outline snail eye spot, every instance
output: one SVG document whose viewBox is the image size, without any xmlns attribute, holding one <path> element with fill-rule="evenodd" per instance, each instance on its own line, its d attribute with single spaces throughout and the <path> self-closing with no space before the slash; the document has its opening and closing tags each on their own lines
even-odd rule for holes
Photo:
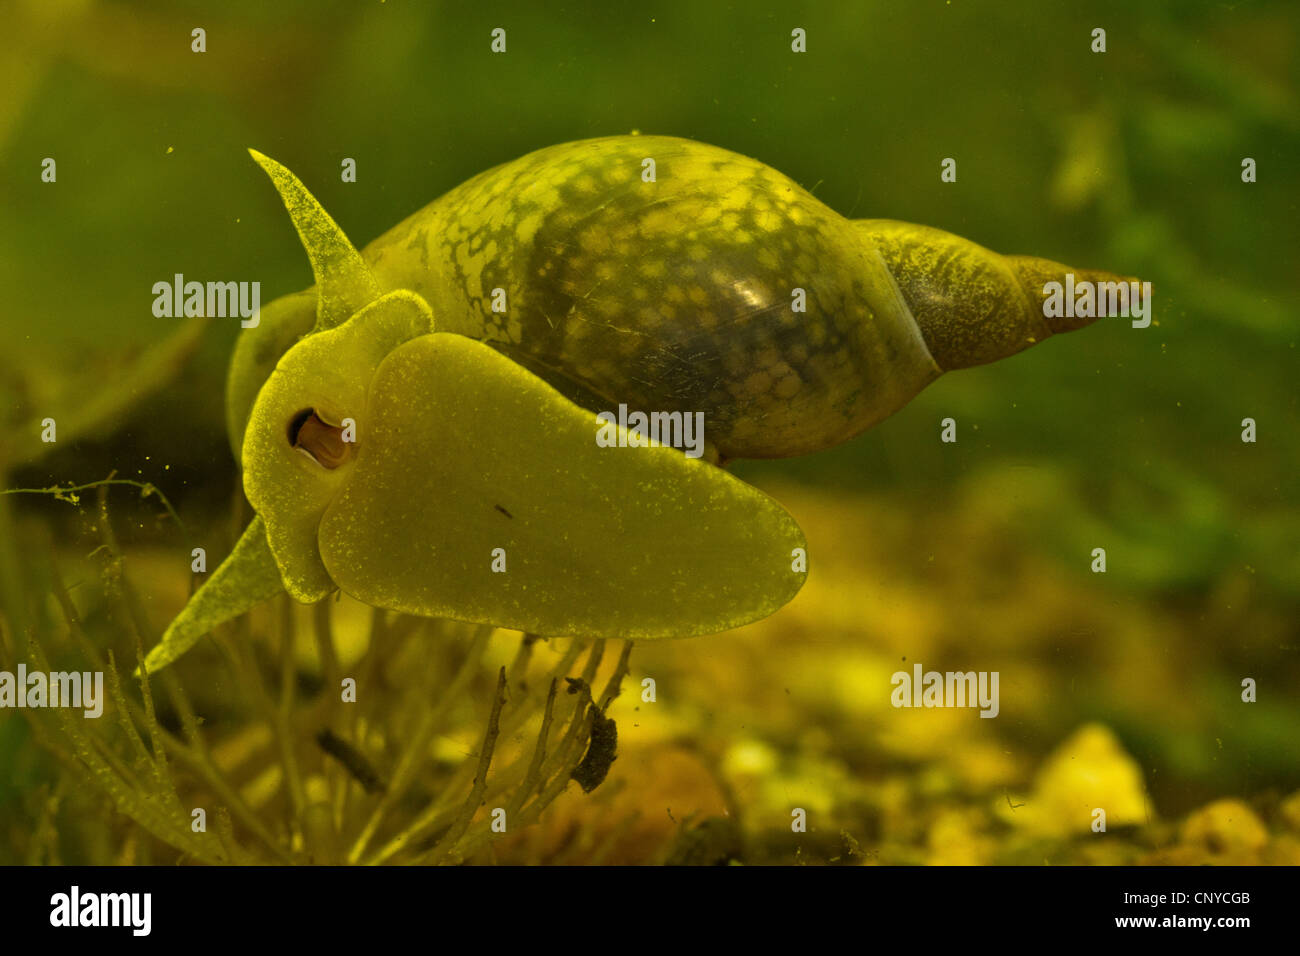
<svg viewBox="0 0 1300 956">
<path fill-rule="evenodd" d="M 289 445 L 310 457 L 324 468 L 332 470 L 347 462 L 355 453 L 353 443 L 343 440 L 343 427 L 330 424 L 323 420 L 314 409 L 308 408 L 299 412 L 291 419 L 288 429 Z"/>
</svg>

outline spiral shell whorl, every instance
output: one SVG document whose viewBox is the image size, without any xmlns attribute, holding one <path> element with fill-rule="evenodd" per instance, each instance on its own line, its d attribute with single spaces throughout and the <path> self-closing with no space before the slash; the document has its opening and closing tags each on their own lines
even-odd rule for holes
<svg viewBox="0 0 1300 956">
<path fill-rule="evenodd" d="M 981 365 L 1008 357 L 1056 333 L 1076 329 L 1093 322 L 1093 318 L 1045 319 L 1043 287 L 1046 282 L 1061 282 L 1070 271 L 1080 280 L 1099 282 L 1119 280 L 1118 276 L 1095 270 L 1080 270 L 1033 256 L 1004 256 L 944 230 L 889 220 L 860 220 L 857 224 L 865 237 L 880 251 L 896 281 L 936 363 L 945 371 Z"/>
</svg>

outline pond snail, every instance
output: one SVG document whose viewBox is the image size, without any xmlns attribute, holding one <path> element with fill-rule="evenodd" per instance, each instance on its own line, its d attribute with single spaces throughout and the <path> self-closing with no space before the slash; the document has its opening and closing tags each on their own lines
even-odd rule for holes
<svg viewBox="0 0 1300 956">
<path fill-rule="evenodd" d="M 1043 318 L 1042 285 L 1072 270 L 1079 278 L 1113 279 L 1029 256 L 1001 256 L 946 231 L 894 221 L 845 219 L 778 171 L 749 158 L 691 140 L 652 136 L 619 136 L 551 146 L 484 172 L 434 201 L 372 242 L 362 253 L 381 289 L 411 289 L 432 305 L 438 329 L 482 340 L 590 406 L 703 412 L 710 441 L 724 457 L 758 458 L 800 455 L 839 444 L 895 412 L 943 372 L 995 361 L 1088 320 Z M 242 334 L 232 369 L 229 426 L 237 451 L 248 409 L 279 354 L 315 323 L 315 293 L 309 290 L 264 308 L 262 327 Z M 492 312 L 494 289 L 504 290 L 506 312 Z M 793 290 L 804 290 L 804 312 L 793 311 Z M 646 158 L 655 162 L 654 182 L 642 178 Z"/>
<path fill-rule="evenodd" d="M 479 174 L 409 217 L 358 252 L 296 177 L 269 158 L 253 153 L 280 191 L 313 265 L 317 286 L 272 302 L 236 347 L 227 387 L 227 425 L 256 517 L 229 557 L 175 620 L 146 664 L 153 670 L 171 661 L 214 626 L 279 591 L 312 602 L 338 589 L 376 607 L 556 634 L 642 638 L 711 633 L 764 617 L 788 601 L 802 584 L 804 537 L 792 518 L 770 498 L 714 465 L 727 459 L 796 456 L 833 446 L 882 421 L 945 371 L 991 362 L 1092 319 L 1044 319 L 1043 285 L 1072 271 L 1083 281 L 1118 278 L 1030 257 L 1002 256 L 941 230 L 888 220 L 847 220 L 780 173 L 752 159 L 682 138 L 618 136 L 552 146 Z M 622 405 L 650 412 L 703 412 L 709 462 L 661 445 L 620 452 L 596 446 L 594 412 Z"/>
</svg>

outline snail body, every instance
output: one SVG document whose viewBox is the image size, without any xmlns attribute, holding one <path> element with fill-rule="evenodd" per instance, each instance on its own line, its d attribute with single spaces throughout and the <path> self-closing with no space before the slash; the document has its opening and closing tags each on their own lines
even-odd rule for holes
<svg viewBox="0 0 1300 956">
<path fill-rule="evenodd" d="M 1005 257 L 942 231 L 887 220 L 847 220 L 769 166 L 714 147 L 668 137 L 611 137 L 546 148 L 478 175 L 422 209 L 359 252 L 302 183 L 278 162 L 252 152 L 280 194 L 312 264 L 315 288 L 274 301 L 239 339 L 227 384 L 227 418 L 254 518 L 228 558 L 195 593 L 144 662 L 150 671 L 168 664 L 214 627 L 276 593 L 313 603 L 339 589 L 377 608 L 552 634 L 641 639 L 713 633 L 765 617 L 798 593 L 807 571 L 807 543 L 795 520 L 775 501 L 714 464 L 728 458 L 795 456 L 839 444 L 893 413 L 944 371 L 996 360 L 1091 319 L 1044 319 L 1042 284 L 1066 276 L 1067 267 L 1032 257 Z M 694 459 L 667 445 L 634 441 L 620 423 L 616 453 L 596 441 L 597 432 L 614 427 L 595 412 L 619 405 L 654 413 L 702 413 L 709 460 Z M 1111 276 L 1074 270 L 1094 282 Z"/>
<path fill-rule="evenodd" d="M 431 304 L 438 329 L 481 340 L 534 372 L 585 407 L 703 412 L 707 439 L 722 458 L 770 458 L 806 454 L 844 442 L 898 410 L 941 373 L 1006 357 L 1080 321 L 1043 318 L 1042 284 L 1073 270 L 1080 278 L 1115 278 L 1031 257 L 1003 256 L 942 230 L 884 220 L 847 220 L 778 171 L 742 155 L 685 139 L 654 136 L 617 136 L 551 146 L 481 173 L 402 221 L 361 251 L 382 290 L 412 289 Z M 314 321 L 314 298 L 309 291 L 268 306 L 262 327 L 243 334 L 232 367 L 229 412 L 232 439 L 238 446 L 248 410 L 275 357 Z M 646 159 L 654 159 L 654 181 L 645 181 Z"/>
</svg>

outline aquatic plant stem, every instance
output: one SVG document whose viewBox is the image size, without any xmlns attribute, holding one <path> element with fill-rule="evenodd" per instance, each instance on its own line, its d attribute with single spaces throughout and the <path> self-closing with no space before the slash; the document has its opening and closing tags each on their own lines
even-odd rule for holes
<svg viewBox="0 0 1300 956">
<path fill-rule="evenodd" d="M 281 863 L 292 863 L 292 857 L 279 844 L 211 760 L 197 726 L 197 721 L 186 697 L 181 693 L 184 706 L 178 708 L 187 731 L 193 736 L 189 747 L 154 721 L 158 739 L 173 757 L 199 776 L 230 809 L 240 821 Z M 86 636 L 79 616 L 67 591 L 56 563 L 51 561 L 52 583 L 56 600 L 62 609 L 70 631 L 96 669 L 110 674 L 115 670 L 115 665 L 107 661 Z M 142 705 L 126 696 L 126 703 L 134 720 L 144 724 L 149 721 Z M 174 675 L 168 672 L 171 680 L 175 682 Z"/>
<path fill-rule="evenodd" d="M 445 856 L 465 832 L 482 802 L 493 755 L 500 728 L 500 714 L 505 703 L 506 671 L 503 666 L 499 671 L 493 702 L 486 729 L 481 745 L 473 784 L 460 812 L 447 832 L 432 852 L 421 861 L 435 864 Z"/>
<path fill-rule="evenodd" d="M 68 501 L 74 505 L 80 503 L 75 494 L 79 492 L 115 486 L 131 486 L 141 490 L 141 497 L 157 496 L 170 516 L 175 522 L 182 532 L 188 534 L 186 527 L 164 493 L 155 484 L 129 479 L 121 479 L 111 477 L 78 485 L 54 485 L 41 488 L 28 488 L 0 489 L 0 495 L 37 494 L 52 495 L 58 500 Z"/>
<path fill-rule="evenodd" d="M 348 854 L 348 862 L 355 864 L 359 862 L 385 815 L 405 793 L 413 779 L 416 766 L 425 756 L 430 742 L 441 721 L 455 703 L 477 671 L 479 662 L 493 629 L 489 625 L 478 628 L 467 656 L 437 705 L 425 713 L 403 752 L 388 788 L 371 814 Z"/>
</svg>

